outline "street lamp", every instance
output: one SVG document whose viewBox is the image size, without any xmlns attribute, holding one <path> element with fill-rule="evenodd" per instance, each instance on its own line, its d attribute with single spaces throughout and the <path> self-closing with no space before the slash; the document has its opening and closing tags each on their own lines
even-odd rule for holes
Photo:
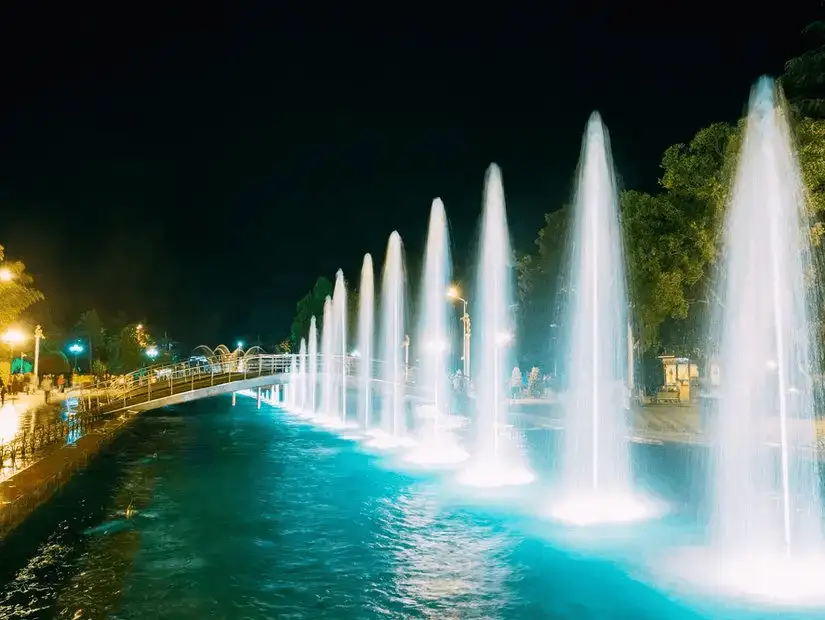
<svg viewBox="0 0 825 620">
<path fill-rule="evenodd" d="M 239 340 L 237 343 L 237 349 L 243 349 L 244 343 L 243 341 Z"/>
<path fill-rule="evenodd" d="M 0 281 L 7 282 L 11 281 L 14 277 L 14 275 L 10 269 L 3 267 L 5 268 L 0 268 Z"/>
<path fill-rule="evenodd" d="M 470 374 L 470 352 L 471 328 L 470 317 L 468 313 L 468 303 L 466 299 L 461 296 L 460 291 L 457 286 L 451 286 L 447 292 L 447 297 L 453 300 L 462 302 L 463 306 L 463 310 L 461 320 L 463 327 L 463 346 L 462 350 L 463 370 L 465 381 L 469 380 Z"/>
<path fill-rule="evenodd" d="M 15 345 L 22 343 L 25 339 L 24 333 L 19 328 L 9 328 L 3 335 L 2 340 L 10 346 L 10 365 L 9 380 L 11 381 L 12 368 L 14 355 L 13 352 Z"/>
<path fill-rule="evenodd" d="M 145 353 L 150 359 L 151 360 L 155 360 L 158 356 L 159 355 L 159 351 L 157 347 L 155 346 L 151 346 L 146 349 Z"/>
<path fill-rule="evenodd" d="M 37 325 L 34 332 L 35 340 L 34 363 L 33 371 L 35 380 L 36 382 L 38 378 L 39 367 L 40 340 L 44 338 L 42 327 L 39 325 Z"/>
<path fill-rule="evenodd" d="M 69 350 L 74 356 L 74 362 L 73 373 L 78 369 L 78 355 L 84 351 L 84 347 L 79 343 L 74 343 L 69 346 Z"/>
</svg>

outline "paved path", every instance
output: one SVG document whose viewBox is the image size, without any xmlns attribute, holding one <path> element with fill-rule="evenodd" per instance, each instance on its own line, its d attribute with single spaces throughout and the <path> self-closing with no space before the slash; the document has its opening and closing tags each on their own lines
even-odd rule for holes
<svg viewBox="0 0 825 620">
<path fill-rule="evenodd" d="M 50 403 L 47 407 L 42 391 L 32 395 L 18 394 L 13 398 L 7 396 L 4 404 L 0 409 L 0 442 L 6 442 L 23 433 L 32 430 L 37 426 L 51 423 L 59 418 L 62 404 L 66 395 L 53 391 L 50 399 Z"/>
</svg>

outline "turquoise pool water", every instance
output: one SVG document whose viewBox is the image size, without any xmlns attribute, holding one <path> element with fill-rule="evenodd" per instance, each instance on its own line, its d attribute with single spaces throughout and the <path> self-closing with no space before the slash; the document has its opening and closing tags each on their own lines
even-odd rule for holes
<svg viewBox="0 0 825 620">
<path fill-rule="evenodd" d="M 362 450 L 357 443 L 297 422 L 275 408 L 256 409 L 253 401 L 240 398 L 233 409 L 228 398 L 199 402 L 142 417 L 113 447 L 0 547 L 0 617 L 145 619 L 266 618 L 429 618 L 433 619 L 514 618 L 665 620 L 670 619 L 792 617 L 763 610 L 741 610 L 701 600 L 678 600 L 652 585 L 650 558 L 695 535 L 701 488 L 693 475 L 689 449 L 637 446 L 641 477 L 658 481 L 655 490 L 673 505 L 671 516 L 660 522 L 619 530 L 575 534 L 533 515 L 548 490 L 540 484 L 511 494 L 472 495 L 452 485 L 448 474 L 398 470 L 394 462 Z M 552 466 L 552 437 L 533 438 L 547 462 L 538 467 Z"/>
</svg>

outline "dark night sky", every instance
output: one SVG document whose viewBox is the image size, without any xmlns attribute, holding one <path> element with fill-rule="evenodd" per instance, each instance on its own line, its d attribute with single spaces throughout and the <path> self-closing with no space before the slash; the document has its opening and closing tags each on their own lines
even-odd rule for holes
<svg viewBox="0 0 825 620">
<path fill-rule="evenodd" d="M 546 211 L 554 210 L 568 196 L 584 124 L 591 110 L 599 108 L 611 132 L 616 164 L 626 187 L 654 189 L 662 150 L 712 121 L 736 119 L 744 107 L 751 82 L 762 73 L 779 73 L 786 58 L 802 50 L 801 27 L 824 12 L 817 0 L 783 3 L 779 10 L 761 11 L 742 1 L 685 3 L 683 10 L 666 3 L 618 2 L 549 2 L 555 9 L 517 15 L 492 5 L 469 5 L 465 11 L 442 4 L 435 15 L 416 5 L 386 5 L 381 14 L 346 6 L 347 14 L 332 15 L 317 7 L 324 20 L 274 12 L 270 2 L 178 2 L 158 13 L 120 9 L 84 10 L 71 3 L 5 3 L 0 18 L 0 201 L 4 222 L 0 239 L 10 255 L 25 259 L 58 319 L 71 320 L 91 306 L 110 316 L 122 309 L 189 344 L 232 340 L 241 335 L 286 335 L 295 303 L 321 273 L 331 277 L 339 266 L 354 278 L 365 250 L 381 258 L 389 231 L 399 229 L 410 255 L 421 252 L 430 200 L 441 195 L 448 209 L 458 264 L 468 264 L 476 231 L 484 171 L 490 160 L 502 165 L 514 244 L 528 251 Z"/>
</svg>

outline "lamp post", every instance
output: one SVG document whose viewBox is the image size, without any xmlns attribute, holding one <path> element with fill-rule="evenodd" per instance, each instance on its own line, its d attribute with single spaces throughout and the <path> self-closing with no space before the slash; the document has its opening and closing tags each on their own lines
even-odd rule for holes
<svg viewBox="0 0 825 620">
<path fill-rule="evenodd" d="M 158 356 L 159 355 L 159 351 L 157 347 L 155 346 L 149 346 L 146 350 L 145 352 L 147 356 L 150 360 L 154 361 Z"/>
<path fill-rule="evenodd" d="M 79 354 L 83 352 L 85 349 L 82 344 L 78 343 L 74 343 L 69 346 L 69 350 L 74 356 L 74 365 L 72 370 L 73 374 L 77 371 L 78 367 L 78 358 Z"/>
<path fill-rule="evenodd" d="M 10 360 L 9 381 L 11 381 L 13 358 L 14 360 L 14 348 L 16 344 L 20 344 L 25 340 L 25 336 L 21 330 L 16 328 L 9 328 L 3 335 L 2 340 L 10 346 Z"/>
<path fill-rule="evenodd" d="M 461 318 L 463 329 L 463 345 L 462 349 L 463 371 L 465 380 L 469 380 L 470 374 L 470 354 L 471 326 L 467 300 L 460 295 L 460 290 L 455 286 L 451 286 L 447 292 L 447 296 L 453 300 L 462 302 L 463 306 L 463 310 Z"/>
<path fill-rule="evenodd" d="M 34 362 L 33 371 L 35 383 L 36 388 L 38 384 L 38 377 L 40 346 L 40 340 L 44 338 L 43 332 L 41 326 L 37 325 L 34 332 L 35 340 Z"/>
</svg>

